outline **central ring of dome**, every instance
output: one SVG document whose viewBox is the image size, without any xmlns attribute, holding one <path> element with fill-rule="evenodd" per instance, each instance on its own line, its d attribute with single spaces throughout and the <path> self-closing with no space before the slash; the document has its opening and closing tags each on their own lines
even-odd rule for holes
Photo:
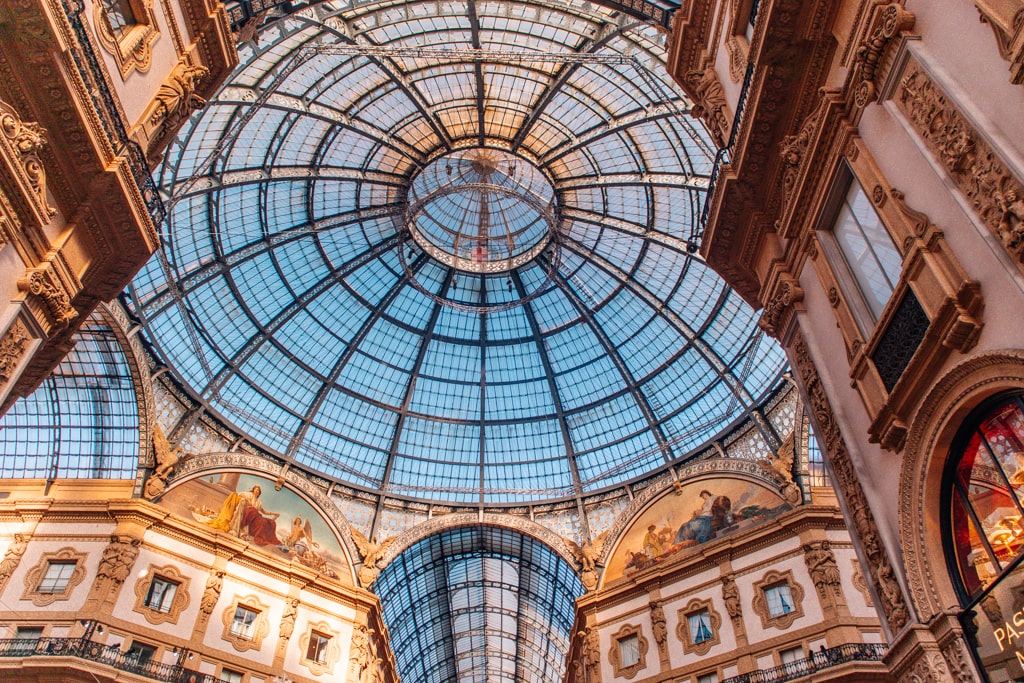
<svg viewBox="0 0 1024 683">
<path fill-rule="evenodd" d="M 406 224 L 413 238 L 422 249 L 439 262 L 463 271 L 485 273 L 510 271 L 531 261 L 547 247 L 556 228 L 555 192 L 552 184 L 537 167 L 522 157 L 492 148 L 473 148 L 453 152 L 433 160 L 414 179 L 410 188 Z"/>
</svg>

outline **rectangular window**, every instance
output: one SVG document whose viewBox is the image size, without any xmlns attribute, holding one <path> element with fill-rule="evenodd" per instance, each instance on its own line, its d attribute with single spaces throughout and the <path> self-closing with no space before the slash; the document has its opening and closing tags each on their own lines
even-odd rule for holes
<svg viewBox="0 0 1024 683">
<path fill-rule="evenodd" d="M 129 0 L 100 0 L 107 21 L 115 35 L 119 36 L 126 31 L 138 23 L 133 9 Z"/>
<path fill-rule="evenodd" d="M 256 620 L 259 613 L 243 606 L 237 606 L 235 611 L 230 629 L 230 634 L 248 640 L 252 639 L 255 627 Z"/>
<path fill-rule="evenodd" d="M 705 674 L 697 677 L 697 683 L 718 683 L 719 680 L 716 672 Z"/>
<path fill-rule="evenodd" d="M 36 590 L 37 593 L 64 593 L 67 589 L 69 583 L 77 566 L 77 561 L 51 561 L 48 564 L 45 572 Z"/>
<path fill-rule="evenodd" d="M 176 593 L 178 588 L 178 584 L 158 576 L 154 576 L 151 583 L 144 603 L 146 607 L 161 613 L 169 613 L 173 604 Z"/>
<path fill-rule="evenodd" d="M 632 634 L 620 639 L 618 642 L 620 653 L 620 668 L 626 668 L 638 665 L 640 660 L 639 645 L 638 634 Z"/>
<path fill-rule="evenodd" d="M 218 680 L 222 683 L 242 683 L 243 677 L 243 673 L 228 669 L 222 669 Z"/>
<path fill-rule="evenodd" d="M 321 664 L 326 664 L 327 652 L 330 641 L 330 637 L 314 631 L 310 635 L 309 643 L 306 654 L 306 659 Z"/>
<path fill-rule="evenodd" d="M 764 592 L 770 617 L 778 617 L 794 611 L 794 603 L 789 585 L 785 583 L 764 588 Z"/>
<path fill-rule="evenodd" d="M 28 640 L 37 641 L 42 638 L 43 631 L 43 627 L 34 627 L 36 626 L 28 627 L 18 626 L 14 638 L 18 640 Z"/>
<path fill-rule="evenodd" d="M 802 647 L 798 647 L 780 651 L 780 657 L 782 664 L 788 664 L 805 659 L 805 654 Z"/>
<path fill-rule="evenodd" d="M 844 260 L 859 289 L 864 301 L 876 321 L 881 314 L 893 292 L 902 268 L 902 257 L 890 234 L 859 183 L 854 179 L 840 205 L 833 226 L 832 232 Z"/>
<path fill-rule="evenodd" d="M 710 615 L 707 609 L 687 615 L 689 633 L 692 644 L 699 644 L 712 639 L 713 635 L 711 625 Z"/>
</svg>

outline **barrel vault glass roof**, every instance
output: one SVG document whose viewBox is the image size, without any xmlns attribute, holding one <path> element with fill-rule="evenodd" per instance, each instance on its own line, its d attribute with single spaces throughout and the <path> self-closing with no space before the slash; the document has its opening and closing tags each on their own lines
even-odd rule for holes
<svg viewBox="0 0 1024 683">
<path fill-rule="evenodd" d="M 506 505 L 578 497 L 626 482 L 688 457 L 747 414 L 776 383 L 785 360 L 778 347 L 760 333 L 750 308 L 685 247 L 705 196 L 714 150 L 686 112 L 689 104 L 664 71 L 664 34 L 614 11 L 580 1 L 322 3 L 267 24 L 255 44 L 242 46 L 240 67 L 218 96 L 186 124 L 157 174 L 170 208 L 162 250 L 133 281 L 127 299 L 157 354 L 198 402 L 258 446 L 296 465 L 352 486 L 396 497 L 461 504 Z"/>
</svg>

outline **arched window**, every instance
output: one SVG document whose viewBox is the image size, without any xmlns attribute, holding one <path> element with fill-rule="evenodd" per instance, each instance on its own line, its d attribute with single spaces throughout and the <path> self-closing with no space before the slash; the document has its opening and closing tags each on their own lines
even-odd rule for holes
<svg viewBox="0 0 1024 683">
<path fill-rule="evenodd" d="M 1014 563 L 1024 550 L 1024 407 L 1021 395 L 1012 395 L 982 405 L 966 423 L 954 442 L 949 473 L 949 522 L 952 557 L 965 599 L 969 601 L 976 597 Z"/>
</svg>

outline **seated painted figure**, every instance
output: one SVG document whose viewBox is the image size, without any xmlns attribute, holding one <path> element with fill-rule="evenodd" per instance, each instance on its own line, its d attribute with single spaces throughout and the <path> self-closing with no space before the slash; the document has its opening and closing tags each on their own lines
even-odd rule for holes
<svg viewBox="0 0 1024 683">
<path fill-rule="evenodd" d="M 731 502 L 728 497 L 721 495 L 715 495 L 705 489 L 699 494 L 703 501 L 702 507 L 696 512 L 694 517 L 680 526 L 673 543 L 682 543 L 688 541 L 695 541 L 700 544 L 714 537 L 716 531 L 728 525 L 731 507 Z"/>
</svg>

